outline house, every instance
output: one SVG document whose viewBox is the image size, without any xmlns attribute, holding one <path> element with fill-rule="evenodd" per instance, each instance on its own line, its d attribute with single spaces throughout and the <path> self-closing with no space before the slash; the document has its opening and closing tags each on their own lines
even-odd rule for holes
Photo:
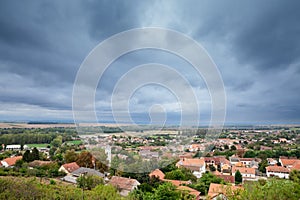
<svg viewBox="0 0 300 200">
<path fill-rule="evenodd" d="M 211 183 L 209 189 L 207 197 L 208 196 L 207 200 L 208 199 L 214 200 L 223 199 L 228 199 L 229 196 L 235 196 L 235 193 L 238 193 L 240 189 L 241 191 L 242 189 L 242 187 L 226 185 Z"/>
<path fill-rule="evenodd" d="M 89 168 L 81 167 L 72 172 L 72 175 L 78 177 L 84 174 L 89 175 L 98 176 L 102 178 L 106 177 L 104 176 L 106 175 L 96 170 Z"/>
<path fill-rule="evenodd" d="M 255 177 L 255 169 L 253 168 L 239 167 L 233 166 L 232 169 L 232 176 L 235 176 L 236 171 L 240 171 L 240 172 L 242 175 L 243 179 L 254 179 Z"/>
<path fill-rule="evenodd" d="M 203 150 L 202 145 L 200 144 L 191 144 L 188 149 L 190 152 L 197 152 L 198 151 Z"/>
<path fill-rule="evenodd" d="M 272 158 L 267 158 L 268 165 L 272 166 L 277 165 L 277 160 Z"/>
<path fill-rule="evenodd" d="M 77 183 L 77 178 L 83 175 L 89 175 L 98 176 L 102 178 L 105 178 L 105 174 L 102 173 L 93 169 L 83 167 L 79 167 L 79 168 L 70 173 L 69 173 L 64 177 L 61 179 L 64 181 L 75 184 Z"/>
<path fill-rule="evenodd" d="M 109 182 L 109 184 L 110 184 L 116 187 L 119 191 L 122 196 L 126 196 L 132 191 L 137 188 L 138 184 L 139 186 L 140 184 L 136 179 L 132 179 L 123 177 L 113 176 Z"/>
<path fill-rule="evenodd" d="M 299 159 L 290 158 L 282 157 L 283 156 L 279 157 L 279 162 L 281 165 L 282 166 L 290 169 L 296 162 L 300 161 Z"/>
<path fill-rule="evenodd" d="M 292 167 L 291 166 L 290 170 L 300 170 L 300 160 L 298 160 L 298 161 L 294 163 Z"/>
<path fill-rule="evenodd" d="M 183 167 L 192 171 L 193 173 L 197 178 L 201 178 L 203 173 L 205 173 L 206 169 L 205 168 L 205 162 L 204 158 L 194 158 L 190 159 L 186 158 L 182 158 L 184 159 L 180 159 L 176 164 L 176 167 Z"/>
<path fill-rule="evenodd" d="M 7 158 L 1 161 L 1 165 L 4 167 L 11 167 L 15 165 L 17 161 L 22 159 L 22 156 L 17 156 L 13 157 Z"/>
<path fill-rule="evenodd" d="M 267 177 L 271 177 L 276 176 L 280 178 L 283 178 L 288 179 L 289 177 L 289 171 L 290 173 L 289 169 L 286 168 L 281 166 L 268 166 L 267 168 L 266 166 L 266 171 Z"/>
<path fill-rule="evenodd" d="M 240 158 L 238 156 L 234 155 L 233 155 L 229 158 L 231 165 L 236 165 L 236 162 L 237 164 L 240 160 Z"/>
<path fill-rule="evenodd" d="M 226 175 L 230 175 L 231 173 L 231 168 L 230 164 L 224 164 L 221 168 L 221 170 L 222 174 Z"/>
<path fill-rule="evenodd" d="M 5 149 L 8 150 L 16 151 L 20 151 L 21 149 L 21 145 L 7 145 Z M 24 144 L 23 149 L 28 149 L 28 147 L 29 146 L 25 145 Z"/>
<path fill-rule="evenodd" d="M 250 167 L 250 165 L 252 161 L 255 161 L 255 158 L 240 158 L 239 161 L 246 167 Z"/>
<path fill-rule="evenodd" d="M 215 175 L 218 177 L 224 180 L 225 182 L 234 184 L 235 182 L 235 177 L 230 175 L 218 174 L 220 175 Z"/>
<path fill-rule="evenodd" d="M 165 176 L 165 175 L 160 169 L 156 169 L 150 173 L 149 176 L 150 178 L 154 176 L 155 177 L 159 178 L 159 180 L 163 180 Z"/>
<path fill-rule="evenodd" d="M 62 172 L 66 172 L 64 173 L 69 174 L 76 170 L 80 168 L 80 166 L 75 162 L 71 162 L 73 163 L 67 163 L 61 166 L 58 171 Z"/>
<path fill-rule="evenodd" d="M 287 139 L 285 138 L 279 138 L 279 142 L 282 143 L 287 143 Z"/>
<path fill-rule="evenodd" d="M 195 200 L 199 200 L 200 198 L 200 194 L 202 193 L 198 191 L 187 186 L 181 186 L 177 187 L 177 190 L 184 191 L 188 192 L 190 195 L 193 195 Z"/>
</svg>

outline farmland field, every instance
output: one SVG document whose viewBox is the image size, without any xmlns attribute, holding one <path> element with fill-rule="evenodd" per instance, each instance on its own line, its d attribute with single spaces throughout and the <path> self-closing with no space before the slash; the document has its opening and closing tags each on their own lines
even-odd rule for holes
<svg viewBox="0 0 300 200">
<path fill-rule="evenodd" d="M 35 147 L 40 148 L 45 148 L 49 145 L 51 144 L 26 144 L 27 146 L 31 148 Z"/>
</svg>

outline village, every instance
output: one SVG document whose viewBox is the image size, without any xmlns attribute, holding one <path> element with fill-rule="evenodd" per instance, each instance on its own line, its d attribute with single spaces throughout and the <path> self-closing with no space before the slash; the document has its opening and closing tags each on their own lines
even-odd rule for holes
<svg viewBox="0 0 300 200">
<path fill-rule="evenodd" d="M 72 136 L 69 141 L 63 141 L 61 136 L 55 137 L 49 145 L 3 144 L 1 149 L 1 167 L 0 176 L 15 174 L 48 178 L 68 184 L 78 185 L 83 177 L 97 177 L 102 183 L 114 185 L 122 196 L 127 196 L 149 182 L 152 178 L 161 183 L 165 182 L 170 183 L 178 190 L 186 192 L 195 199 L 214 199 L 223 198 L 228 195 L 228 191 L 242 190 L 245 183 L 266 180 L 274 178 L 291 180 L 290 173 L 300 172 L 300 150 L 299 146 L 300 138 L 300 132 L 297 127 L 281 129 L 225 129 L 216 140 L 207 142 L 205 136 L 207 129 L 164 130 L 163 133 L 152 134 L 132 132 L 119 134 L 104 134 Z M 211 177 L 207 185 L 203 186 L 202 181 Z"/>
</svg>

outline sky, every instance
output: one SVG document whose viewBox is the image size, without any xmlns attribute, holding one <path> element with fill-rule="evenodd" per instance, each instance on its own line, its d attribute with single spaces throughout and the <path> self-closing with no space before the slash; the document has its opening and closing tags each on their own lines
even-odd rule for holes
<svg viewBox="0 0 300 200">
<path fill-rule="evenodd" d="M 26 1 L 26 3 L 5 0 L 0 2 L 0 121 L 72 121 L 72 92 L 77 73 L 83 61 L 98 44 L 113 35 L 134 28 L 157 27 L 177 31 L 193 39 L 203 47 L 216 65 L 223 80 L 226 96 L 226 123 L 236 122 L 245 123 L 300 123 L 300 11 L 300 2 L 295 0 L 288 1 L 270 0 L 237 1 L 232 0 L 222 1 L 120 1 Z M 200 109 L 200 119 L 207 122 L 210 118 L 212 107 L 210 96 L 203 78 L 195 75 L 190 64 L 173 54 L 158 50 L 145 49 L 123 55 L 112 63 L 99 82 L 95 98 L 96 113 L 99 121 L 113 122 L 111 98 L 118 80 L 131 69 L 138 65 L 154 63 L 171 66 L 187 79 L 197 96 Z M 174 94 L 174 91 L 156 84 L 147 85 L 132 92 L 130 99 L 122 99 L 121 91 L 114 106 L 121 110 L 129 110 L 131 117 L 137 122 L 149 122 L 149 116 L 164 113 L 169 123 L 179 123 L 181 112 L 191 113 L 193 109 L 181 109 L 180 105 L 190 102 L 178 102 L 176 95 L 185 95 L 186 88 L 178 83 L 177 78 L 166 73 L 158 76 L 178 89 L 180 94 Z M 149 73 L 136 75 L 135 80 L 144 79 Z M 122 88 L 129 88 L 131 82 L 122 84 Z M 177 41 L 165 41 L 175 44 Z"/>
</svg>

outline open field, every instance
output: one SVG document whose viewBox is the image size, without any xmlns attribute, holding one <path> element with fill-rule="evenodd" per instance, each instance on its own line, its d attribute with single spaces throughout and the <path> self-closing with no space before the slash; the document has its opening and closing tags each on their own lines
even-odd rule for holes
<svg viewBox="0 0 300 200">
<path fill-rule="evenodd" d="M 82 142 L 81 140 L 74 140 L 72 141 L 68 141 L 65 143 L 71 143 L 75 145 L 79 145 L 83 143 Z"/>
<path fill-rule="evenodd" d="M 45 148 L 50 144 L 26 144 L 27 146 L 31 148 L 35 147 L 40 148 Z"/>
</svg>

